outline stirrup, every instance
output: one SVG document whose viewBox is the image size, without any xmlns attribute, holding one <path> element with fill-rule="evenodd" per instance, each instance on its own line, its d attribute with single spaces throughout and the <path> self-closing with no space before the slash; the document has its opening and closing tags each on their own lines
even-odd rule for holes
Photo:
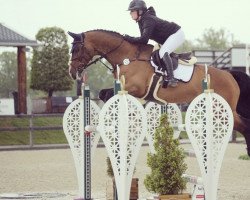
<svg viewBox="0 0 250 200">
<path fill-rule="evenodd" d="M 177 85 L 178 81 L 178 80 L 174 78 L 170 79 L 169 78 L 164 76 L 163 79 L 163 83 L 162 87 L 165 88 L 169 87 L 167 86 L 176 87 L 178 84 Z"/>
<path fill-rule="evenodd" d="M 178 84 L 178 80 L 177 80 L 174 78 L 168 80 L 168 85 L 172 87 L 176 87 Z"/>
</svg>

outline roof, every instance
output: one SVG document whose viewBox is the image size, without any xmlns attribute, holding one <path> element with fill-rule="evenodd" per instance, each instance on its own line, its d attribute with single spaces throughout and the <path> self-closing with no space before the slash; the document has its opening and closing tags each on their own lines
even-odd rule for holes
<svg viewBox="0 0 250 200">
<path fill-rule="evenodd" d="M 0 24 L 0 46 L 11 46 L 15 47 L 22 46 L 39 46 L 39 45 L 36 40 L 31 40 L 23 36 L 15 31 L 12 30 L 1 23 Z"/>
</svg>

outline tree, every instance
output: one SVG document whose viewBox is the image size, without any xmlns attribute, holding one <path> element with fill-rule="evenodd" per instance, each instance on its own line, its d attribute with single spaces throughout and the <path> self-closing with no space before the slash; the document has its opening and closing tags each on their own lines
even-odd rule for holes
<svg viewBox="0 0 250 200">
<path fill-rule="evenodd" d="M 0 96 L 5 97 L 9 97 L 11 93 L 12 92 L 16 90 L 17 90 L 17 54 L 14 52 L 2 52 L 4 53 L 0 54 Z"/>
<path fill-rule="evenodd" d="M 98 62 L 99 63 L 94 64 L 87 69 L 87 81 L 90 87 L 93 97 L 98 97 L 98 96 L 100 89 L 108 88 L 113 87 L 113 85 L 114 79 L 112 74 L 110 74 L 108 70 L 102 63 Z M 107 62 L 106 65 L 108 65 Z"/>
<path fill-rule="evenodd" d="M 175 51 L 176 53 L 189 52 L 193 50 L 194 49 L 194 45 L 193 45 L 192 41 L 188 40 L 184 40 L 186 41 Z"/>
<path fill-rule="evenodd" d="M 201 38 L 199 39 L 197 39 L 198 44 L 196 47 L 196 49 L 202 49 L 221 50 L 225 50 L 233 46 L 234 45 L 239 43 L 239 41 L 234 40 L 234 36 L 230 32 L 223 28 L 221 28 L 218 30 L 212 29 L 214 28 L 208 28 L 210 29 L 205 29 L 205 30 Z"/>
<path fill-rule="evenodd" d="M 41 48 L 34 49 L 33 56 L 31 63 L 31 83 L 30 88 L 37 90 L 41 90 L 48 93 L 48 97 L 52 96 L 54 91 L 61 91 L 70 90 L 73 82 L 68 74 L 69 48 L 67 42 L 67 38 L 65 32 L 61 28 L 55 27 L 51 27 L 40 29 L 35 38 L 42 44 Z"/>
<path fill-rule="evenodd" d="M 209 29 L 205 29 L 204 33 L 202 34 L 201 38 L 197 38 L 195 41 L 187 40 L 176 50 L 177 54 L 179 52 L 186 52 L 194 50 L 225 50 L 235 45 L 237 45 L 241 43 L 240 41 L 234 39 L 234 35 L 225 29 L 221 28 L 218 30 L 211 28 L 207 28 Z"/>
</svg>

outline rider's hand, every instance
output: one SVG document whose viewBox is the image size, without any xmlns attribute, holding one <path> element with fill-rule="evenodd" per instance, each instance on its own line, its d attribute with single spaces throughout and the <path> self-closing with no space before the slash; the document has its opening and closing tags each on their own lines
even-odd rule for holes
<svg viewBox="0 0 250 200">
<path fill-rule="evenodd" d="M 124 34 L 123 37 L 125 40 L 129 41 L 131 38 L 132 37 L 126 34 Z"/>
</svg>

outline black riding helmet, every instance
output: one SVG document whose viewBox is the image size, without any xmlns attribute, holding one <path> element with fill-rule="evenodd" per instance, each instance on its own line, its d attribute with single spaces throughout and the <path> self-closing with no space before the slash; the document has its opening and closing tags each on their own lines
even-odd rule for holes
<svg viewBox="0 0 250 200">
<path fill-rule="evenodd" d="M 140 10 L 144 11 L 143 12 L 147 10 L 147 8 L 146 3 L 142 0 L 134 0 L 130 2 L 128 9 L 128 11 Z"/>
</svg>

